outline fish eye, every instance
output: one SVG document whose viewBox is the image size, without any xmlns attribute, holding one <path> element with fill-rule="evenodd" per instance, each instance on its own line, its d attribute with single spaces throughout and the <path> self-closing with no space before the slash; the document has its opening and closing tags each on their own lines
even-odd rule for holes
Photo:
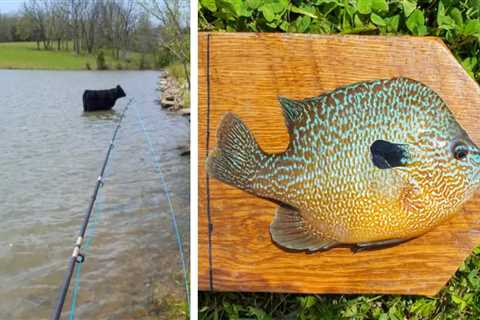
<svg viewBox="0 0 480 320">
<path fill-rule="evenodd" d="M 456 143 L 452 149 L 453 153 L 455 159 L 460 160 L 464 159 L 468 154 L 469 150 L 468 151 L 468 146 L 461 142 L 457 143 Z"/>
</svg>

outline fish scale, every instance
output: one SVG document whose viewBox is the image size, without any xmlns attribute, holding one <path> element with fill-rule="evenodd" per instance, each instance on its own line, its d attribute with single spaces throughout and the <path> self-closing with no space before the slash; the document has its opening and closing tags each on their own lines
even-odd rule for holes
<svg viewBox="0 0 480 320">
<path fill-rule="evenodd" d="M 227 113 L 219 126 L 217 148 L 207 159 L 208 173 L 219 180 L 259 196 L 282 202 L 270 227 L 272 238 L 277 244 L 290 249 L 307 250 L 327 249 L 341 243 L 352 244 L 376 244 L 394 240 L 404 240 L 421 235 L 452 216 L 479 185 L 480 158 L 478 149 L 458 123 L 440 96 L 427 86 L 417 81 L 405 78 L 396 78 L 351 84 L 320 96 L 297 101 L 279 97 L 290 136 L 288 148 L 284 153 L 270 154 L 263 152 L 246 126 L 233 114 Z"/>
</svg>

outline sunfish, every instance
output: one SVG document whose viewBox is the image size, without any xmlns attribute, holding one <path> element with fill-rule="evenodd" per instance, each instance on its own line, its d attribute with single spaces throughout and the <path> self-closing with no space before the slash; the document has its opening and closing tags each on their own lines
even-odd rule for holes
<svg viewBox="0 0 480 320">
<path fill-rule="evenodd" d="M 271 239 L 280 246 L 288 249 L 309 251 L 324 250 L 343 244 L 353 245 L 357 248 L 367 248 L 405 241 L 423 234 L 446 220 L 456 213 L 463 202 L 470 198 L 480 183 L 480 151 L 457 121 L 441 97 L 425 84 L 406 78 L 389 79 L 355 83 L 315 97 L 302 100 L 279 98 L 290 137 L 288 148 L 284 153 L 270 154 L 263 152 L 249 130 L 235 114 L 227 113 L 223 118 L 217 132 L 217 146 L 207 159 L 207 173 L 219 180 L 258 196 L 269 198 L 281 203 L 270 226 Z"/>
</svg>

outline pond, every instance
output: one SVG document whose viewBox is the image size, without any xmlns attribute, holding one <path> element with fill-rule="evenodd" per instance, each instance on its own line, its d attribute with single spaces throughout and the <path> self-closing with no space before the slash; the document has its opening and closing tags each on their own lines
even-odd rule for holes
<svg viewBox="0 0 480 320">
<path fill-rule="evenodd" d="M 134 98 L 134 103 L 142 117 L 169 190 L 188 259 L 189 227 L 189 158 L 180 156 L 179 147 L 187 145 L 189 140 L 189 125 L 185 118 L 163 111 L 155 102 L 159 94 L 156 90 L 159 73 L 152 71 L 79 71 L 73 72 L 0 70 L 0 226 L 0 319 L 40 319 L 49 318 L 58 294 L 67 265 L 115 127 L 128 98 Z M 105 184 L 100 192 L 96 209 L 87 233 L 94 231 L 91 244 L 85 253 L 86 259 L 81 269 L 76 316 L 86 319 L 104 318 L 111 319 L 126 319 L 146 317 L 173 318 L 186 299 L 180 259 L 165 191 L 156 170 L 134 108 L 130 107 L 122 124 L 106 172 Z M 84 114 L 82 104 L 82 94 L 85 89 L 101 89 L 112 88 L 119 83 L 127 94 L 127 98 L 119 99 L 113 111 Z M 70 310 L 70 292 L 63 311 L 64 319 Z M 72 278 L 71 289 L 77 283 Z"/>
</svg>

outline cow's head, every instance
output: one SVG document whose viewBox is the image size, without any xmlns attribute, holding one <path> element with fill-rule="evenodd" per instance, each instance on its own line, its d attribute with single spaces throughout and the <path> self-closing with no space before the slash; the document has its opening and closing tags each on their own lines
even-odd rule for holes
<svg viewBox="0 0 480 320">
<path fill-rule="evenodd" d="M 117 88 L 117 96 L 118 98 L 125 97 L 126 95 L 124 91 L 119 84 L 118 86 L 117 84 L 116 90 Z"/>
</svg>

